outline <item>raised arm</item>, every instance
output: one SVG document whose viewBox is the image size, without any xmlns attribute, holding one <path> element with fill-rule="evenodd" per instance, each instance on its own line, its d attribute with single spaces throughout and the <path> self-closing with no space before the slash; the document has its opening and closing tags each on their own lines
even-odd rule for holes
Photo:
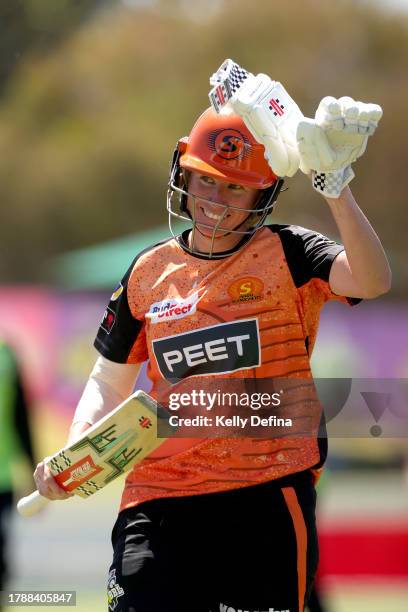
<svg viewBox="0 0 408 612">
<path fill-rule="evenodd" d="M 391 284 L 391 270 L 381 242 L 373 228 L 355 200 L 349 186 L 343 189 L 338 198 L 325 198 L 330 208 L 338 228 L 345 250 L 338 255 L 332 265 L 329 280 L 330 287 L 334 293 L 351 297 L 374 298 L 389 291 Z"/>
</svg>

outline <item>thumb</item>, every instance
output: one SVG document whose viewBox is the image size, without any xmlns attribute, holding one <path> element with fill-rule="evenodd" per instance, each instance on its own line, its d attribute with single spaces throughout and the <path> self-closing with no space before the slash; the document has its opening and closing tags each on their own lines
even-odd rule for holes
<svg viewBox="0 0 408 612">
<path fill-rule="evenodd" d="M 320 161 L 320 168 L 314 168 L 317 170 L 323 170 L 328 167 L 332 165 L 336 159 L 336 155 L 334 151 L 331 147 L 327 138 L 325 131 L 320 126 L 316 125 L 315 128 L 315 134 L 314 134 L 316 150 Z"/>
<path fill-rule="evenodd" d="M 270 167 L 277 176 L 286 176 L 290 167 L 290 162 L 287 150 L 281 138 L 275 139 L 267 136 L 265 139 L 265 157 L 267 160 Z"/>
</svg>

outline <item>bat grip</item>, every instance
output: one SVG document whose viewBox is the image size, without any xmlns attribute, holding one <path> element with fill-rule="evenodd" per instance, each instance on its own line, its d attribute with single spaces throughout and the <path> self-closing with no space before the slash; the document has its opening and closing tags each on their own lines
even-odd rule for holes
<svg viewBox="0 0 408 612">
<path fill-rule="evenodd" d="M 17 504 L 17 511 L 21 516 L 28 517 L 40 511 L 50 500 L 40 495 L 39 491 L 35 491 L 28 496 L 21 498 Z"/>
</svg>

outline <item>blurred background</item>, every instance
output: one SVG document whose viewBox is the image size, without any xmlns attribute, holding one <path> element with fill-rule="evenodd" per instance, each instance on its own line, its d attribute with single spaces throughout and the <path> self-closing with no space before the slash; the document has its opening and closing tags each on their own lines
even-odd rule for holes
<svg viewBox="0 0 408 612">
<path fill-rule="evenodd" d="M 307 116 L 312 116 L 323 95 L 345 96 L 382 105 L 385 114 L 365 156 L 355 164 L 353 192 L 383 241 L 393 269 L 393 289 L 386 297 L 351 308 L 332 303 L 325 308 L 313 360 L 314 374 L 322 377 L 404 379 L 408 374 L 408 297 L 406 173 L 408 30 L 408 0 L 295 0 L 285 3 L 272 0 L 81 0 L 1 0 L 0 15 L 0 335 L 13 347 L 21 368 L 36 461 L 64 445 L 73 411 L 97 354 L 91 346 L 107 300 L 136 253 L 168 234 L 165 199 L 170 158 L 177 139 L 188 133 L 196 117 L 208 105 L 209 77 L 228 56 L 255 73 L 264 72 L 283 83 Z M 327 472 L 321 484 L 319 513 L 321 566 L 318 588 L 327 612 L 399 611 L 408 609 L 408 479 L 406 438 L 373 437 L 367 428 L 367 437 L 331 440 Z M 52 504 L 37 517 L 25 521 L 12 514 L 6 555 L 10 568 L 9 589 L 76 589 L 78 610 L 105 610 L 106 571 L 110 561 L 110 532 L 118 509 L 121 485 L 114 484 L 94 499 Z M 296 223 L 338 239 L 328 208 L 299 172 L 280 197 L 273 222 Z M 13 462 L 14 498 L 33 488 L 28 460 Z"/>
</svg>

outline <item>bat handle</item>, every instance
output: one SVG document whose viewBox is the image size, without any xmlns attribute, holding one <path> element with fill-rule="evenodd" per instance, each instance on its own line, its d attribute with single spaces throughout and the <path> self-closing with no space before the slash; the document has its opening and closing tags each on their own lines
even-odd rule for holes
<svg viewBox="0 0 408 612">
<path fill-rule="evenodd" d="M 21 498 L 17 504 L 17 510 L 21 516 L 28 517 L 40 511 L 50 500 L 40 495 L 39 491 L 35 491 L 28 496 Z"/>
</svg>

